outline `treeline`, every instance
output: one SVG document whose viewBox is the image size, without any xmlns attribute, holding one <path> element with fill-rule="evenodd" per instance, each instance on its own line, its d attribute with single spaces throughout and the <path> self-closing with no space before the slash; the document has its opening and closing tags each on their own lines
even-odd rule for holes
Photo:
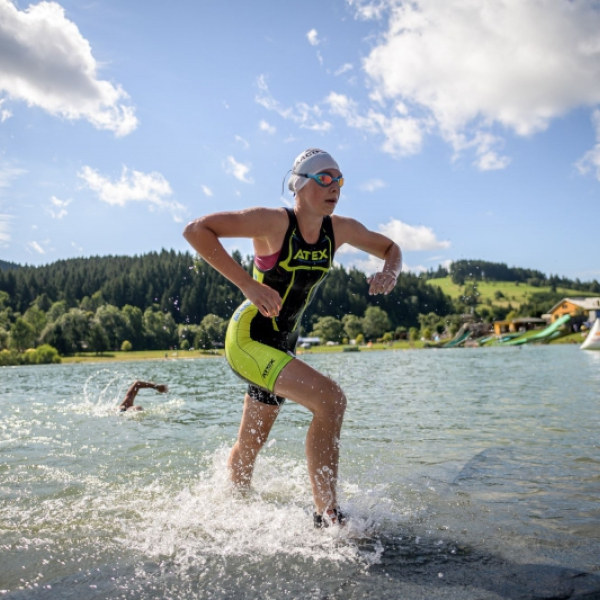
<svg viewBox="0 0 600 600">
<path fill-rule="evenodd" d="M 0 271 L 0 354 L 0 361 L 25 361 L 24 352 L 44 345 L 43 352 L 28 354 L 26 362 L 42 361 L 42 354 L 51 346 L 64 356 L 79 351 L 101 352 L 118 349 L 211 348 L 222 343 L 227 322 L 234 310 L 244 300 L 241 292 L 206 263 L 187 253 L 164 250 L 134 257 L 114 256 L 62 260 L 42 267 L 12 265 Z M 334 268 L 319 288 L 302 322 L 302 334 L 317 336 L 324 340 L 401 338 L 420 335 L 427 339 L 430 334 L 456 331 L 467 313 L 475 320 L 489 322 L 509 316 L 540 316 L 561 298 L 552 285 L 600 293 L 598 282 L 583 283 L 553 276 L 549 278 L 539 271 L 508 267 L 502 263 L 462 260 L 452 264 L 450 276 L 465 289 L 454 303 L 439 287 L 430 285 L 428 279 L 447 276 L 449 272 L 442 267 L 421 275 L 403 273 L 392 293 L 386 296 L 369 296 L 365 273 L 356 269 Z M 481 301 L 477 287 L 478 281 L 495 279 L 551 286 L 551 290 L 532 295 L 520 307 Z M 235 252 L 232 257 L 250 273 L 252 259 Z M 46 361 L 55 359 L 44 354 Z"/>
<path fill-rule="evenodd" d="M 452 262 L 449 269 L 441 266 L 434 270 L 430 270 L 427 274 L 428 278 L 440 278 L 450 276 L 453 282 L 459 285 L 464 285 L 466 281 L 503 281 L 524 283 L 536 287 L 550 287 L 554 289 L 560 287 L 596 293 L 600 293 L 600 283 L 596 280 L 589 282 L 581 282 L 578 278 L 574 280 L 556 275 L 547 275 L 540 271 L 536 270 L 517 267 L 509 267 L 504 263 L 497 263 L 480 260 L 464 260 Z"/>
<path fill-rule="evenodd" d="M 10 309 L 23 314 L 42 294 L 50 302 L 65 301 L 68 308 L 76 307 L 85 299 L 99 292 L 103 302 L 121 308 L 128 304 L 144 310 L 154 307 L 173 316 L 176 322 L 199 323 L 206 314 L 213 313 L 225 318 L 242 300 L 241 293 L 203 261 L 195 261 L 190 254 L 164 250 L 139 256 L 113 256 L 61 260 L 42 267 L 28 267 L 0 272 L 0 291 L 8 292 Z M 241 256 L 236 253 L 235 257 L 241 264 Z"/>
<path fill-rule="evenodd" d="M 0 261 L 0 271 L 6 270 L 19 268 L 19 265 L 9 262 L 1 260 Z"/>
<path fill-rule="evenodd" d="M 23 267 L 0 272 L 0 346 L 21 350 L 44 343 L 57 348 L 62 355 L 83 350 L 99 352 L 127 347 L 138 350 L 188 346 L 207 347 L 222 338 L 226 321 L 243 298 L 241 292 L 207 264 L 189 254 L 164 250 L 135 257 L 98 257 L 64 260 L 40 267 Z M 341 267 L 332 270 L 317 292 L 302 324 L 305 334 L 313 331 L 320 317 L 331 317 L 338 321 L 349 314 L 364 319 L 370 306 L 379 308 L 364 322 L 367 332 L 374 316 L 385 313 L 386 331 L 393 331 L 419 326 L 419 313 L 450 314 L 455 308 L 451 300 L 437 287 L 428 285 L 424 277 L 404 273 L 394 291 L 387 296 L 369 296 L 365 273 Z M 234 259 L 250 272 L 252 259 L 234 252 Z"/>
</svg>

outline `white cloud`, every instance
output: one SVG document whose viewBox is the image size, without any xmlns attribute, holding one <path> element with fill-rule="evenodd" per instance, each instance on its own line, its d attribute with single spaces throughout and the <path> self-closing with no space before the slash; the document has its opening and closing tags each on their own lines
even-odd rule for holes
<svg viewBox="0 0 600 600">
<path fill-rule="evenodd" d="M 580 159 L 576 164 L 576 166 L 580 172 L 580 173 L 585 174 L 591 169 L 594 169 L 596 178 L 600 181 L 600 110 L 596 109 L 593 114 L 592 119 L 595 127 L 596 133 L 597 144 Z"/>
<path fill-rule="evenodd" d="M 344 63 L 339 69 L 335 71 L 334 75 L 338 76 L 348 71 L 353 70 L 354 66 L 350 63 Z"/>
<path fill-rule="evenodd" d="M 479 156 L 474 163 L 481 171 L 494 170 L 498 170 L 506 168 L 511 161 L 510 157 L 500 157 L 493 151 L 484 152 L 478 151 Z"/>
<path fill-rule="evenodd" d="M 403 263 L 402 268 L 402 272 L 406 273 L 407 272 L 415 273 L 417 274 L 421 273 L 426 272 L 428 271 L 427 267 L 423 265 L 409 265 L 405 263 Z"/>
<path fill-rule="evenodd" d="M 117 136 L 126 135 L 135 129 L 138 123 L 134 109 L 128 102 L 128 95 L 120 86 L 98 78 L 98 64 L 92 54 L 90 43 L 81 34 L 77 26 L 66 18 L 64 9 L 57 2 L 45 1 L 32 5 L 22 11 L 9 0 L 0 0 L 0 90 L 5 92 L 10 100 L 23 101 L 30 106 L 37 106 L 51 114 L 69 119 L 86 119 L 97 128 L 113 131 Z"/>
<path fill-rule="evenodd" d="M 380 179 L 375 178 L 362 183 L 359 187 L 362 191 L 373 192 L 379 189 L 386 187 L 386 183 Z"/>
<path fill-rule="evenodd" d="M 449 271 L 451 267 L 452 261 L 453 263 L 452 259 L 446 259 L 440 263 L 441 266 Z"/>
<path fill-rule="evenodd" d="M 259 124 L 259 128 L 262 132 L 263 131 L 272 135 L 276 133 L 276 127 L 271 125 L 266 121 L 265 120 L 261 120 Z"/>
<path fill-rule="evenodd" d="M 211 189 L 205 185 L 202 185 L 202 190 L 204 194 L 208 197 L 212 197 L 213 195 L 213 193 Z"/>
<path fill-rule="evenodd" d="M 6 99 L 0 99 L 0 123 L 4 122 L 8 119 L 12 117 L 12 111 L 11 111 L 7 109 L 3 109 L 2 106 Z"/>
<path fill-rule="evenodd" d="M 32 241 L 27 244 L 28 247 L 38 253 L 42 255 L 46 253 L 43 247 L 36 241 Z"/>
<path fill-rule="evenodd" d="M 226 162 L 225 160 L 224 166 L 226 173 L 232 174 L 236 179 L 245 183 L 253 183 L 252 178 L 247 177 L 250 170 L 250 166 L 242 163 L 237 162 L 233 156 L 228 156 Z"/>
<path fill-rule="evenodd" d="M 26 170 L 14 167 L 4 164 L 0 164 L 0 188 L 9 187 L 13 179 L 27 172 Z"/>
<path fill-rule="evenodd" d="M 390 9 L 386 33 L 364 61 L 364 68 L 375 92 L 388 102 L 402 101 L 417 122 L 430 124 L 420 132 L 436 130 L 457 152 L 473 147 L 477 157 L 475 163 L 480 170 L 505 168 L 510 160 L 497 152 L 502 140 L 489 132 L 493 127 L 500 126 L 522 136 L 532 135 L 547 128 L 551 121 L 578 107 L 600 104 L 600 10 L 596 2 L 556 0 L 504 0 L 500 2 L 478 2 L 474 0 L 391 0 L 383 1 L 347 0 L 360 18 L 380 18 Z M 392 141 L 397 133 L 392 133 L 385 151 L 392 151 L 399 146 Z M 392 107 L 385 118 L 392 120 L 397 107 Z M 586 160 L 595 164 L 592 156 Z"/>
<path fill-rule="evenodd" d="M 479 131 L 470 138 L 461 133 L 453 133 L 445 137 L 451 143 L 455 150 L 455 154 L 454 158 L 458 158 L 461 152 L 468 149 L 474 149 L 476 154 L 476 160 L 472 163 L 481 171 L 505 169 L 512 160 L 505 156 L 499 156 L 498 152 L 504 144 L 503 139 L 488 132 L 483 131 Z"/>
<path fill-rule="evenodd" d="M 407 156 L 420 152 L 422 146 L 423 136 L 429 125 L 427 121 L 403 116 L 405 114 L 404 105 L 400 103 L 395 107 L 394 114 L 388 116 L 371 108 L 367 111 L 366 115 L 361 114 L 357 103 L 345 95 L 331 92 L 325 101 L 329 106 L 331 113 L 343 118 L 349 127 L 355 128 L 384 137 L 384 141 L 382 145 L 382 150 L 395 156 Z"/>
<path fill-rule="evenodd" d="M 347 0 L 348 4 L 355 9 L 355 17 L 362 20 L 367 20 L 380 19 L 388 9 L 390 4 L 389 0 Z"/>
<path fill-rule="evenodd" d="M 52 196 L 50 200 L 52 207 L 48 208 L 48 211 L 52 218 L 57 219 L 61 219 L 68 214 L 67 207 L 72 201 L 71 199 L 65 200 L 61 200 L 54 196 Z"/>
<path fill-rule="evenodd" d="M 240 136 L 236 134 L 235 139 L 236 141 L 242 144 L 245 149 L 248 149 L 250 146 L 249 142 Z"/>
<path fill-rule="evenodd" d="M 272 96 L 267 85 L 265 76 L 261 75 L 257 81 L 259 93 L 256 97 L 256 102 L 264 107 L 277 113 L 283 118 L 295 122 L 302 128 L 314 131 L 328 131 L 331 127 L 331 123 L 321 119 L 322 112 L 319 106 L 311 106 L 302 102 L 298 103 L 293 107 L 285 108 L 276 100 Z"/>
<path fill-rule="evenodd" d="M 320 44 L 320 41 L 318 37 L 318 33 L 316 29 L 312 28 L 306 35 L 309 42 L 312 46 L 316 46 Z"/>
<path fill-rule="evenodd" d="M 128 202 L 147 202 L 151 208 L 157 208 L 169 210 L 173 215 L 174 220 L 181 221 L 180 214 L 186 209 L 176 201 L 166 199 L 173 193 L 170 185 L 163 175 L 157 172 L 145 173 L 123 167 L 121 177 L 114 181 L 88 166 L 84 166 L 79 175 L 85 182 L 90 189 L 97 193 L 101 200 L 111 205 L 125 206 Z"/>
<path fill-rule="evenodd" d="M 10 235 L 10 222 L 12 218 L 10 215 L 0 214 L 0 243 L 5 243 L 9 242 L 11 238 Z"/>
<path fill-rule="evenodd" d="M 365 255 L 364 258 L 356 259 L 352 260 L 347 263 L 347 266 L 354 267 L 366 274 L 368 276 L 373 274 L 383 268 L 384 261 L 371 255 Z M 415 273 L 426 272 L 427 268 L 422 265 L 409 265 L 403 261 L 402 272 L 411 272 Z"/>
<path fill-rule="evenodd" d="M 378 227 L 379 231 L 394 241 L 401 247 L 403 251 L 415 251 L 432 250 L 451 247 L 450 241 L 439 241 L 431 228 L 422 225 L 414 226 L 404 223 L 397 219 L 392 218 L 387 224 L 383 224 Z"/>
<path fill-rule="evenodd" d="M 446 241 L 438 240 L 432 228 L 424 225 L 409 225 L 398 220 L 392 218 L 389 222 L 381 225 L 377 229 L 384 235 L 388 237 L 399 245 L 403 252 L 415 252 L 425 250 L 437 250 L 450 247 L 450 242 Z M 362 251 L 345 244 L 335 254 L 354 254 Z M 368 258 L 371 261 L 380 259 Z"/>
<path fill-rule="evenodd" d="M 373 256 L 368 254 L 363 258 L 362 258 L 351 261 L 350 265 L 356 268 L 366 274 L 369 275 L 381 270 L 383 266 L 384 261 Z"/>
</svg>

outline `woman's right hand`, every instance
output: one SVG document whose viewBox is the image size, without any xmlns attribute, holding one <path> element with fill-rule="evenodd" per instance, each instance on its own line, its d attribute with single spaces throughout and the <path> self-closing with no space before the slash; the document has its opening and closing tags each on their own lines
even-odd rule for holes
<svg viewBox="0 0 600 600">
<path fill-rule="evenodd" d="M 282 301 L 279 293 L 270 287 L 253 279 L 250 284 L 242 290 L 244 296 L 254 304 L 262 315 L 266 317 L 277 317 L 282 307 Z"/>
<path fill-rule="evenodd" d="M 244 288 L 242 292 L 258 310 L 263 317 L 276 317 L 281 309 L 281 296 L 272 288 L 253 279 L 251 284 Z"/>
</svg>

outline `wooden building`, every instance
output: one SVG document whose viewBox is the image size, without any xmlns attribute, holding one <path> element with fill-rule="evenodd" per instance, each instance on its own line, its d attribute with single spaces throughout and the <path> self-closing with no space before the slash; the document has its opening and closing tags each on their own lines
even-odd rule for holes
<svg viewBox="0 0 600 600">
<path fill-rule="evenodd" d="M 546 326 L 547 322 L 545 319 L 530 317 L 521 317 L 508 320 L 501 320 L 493 322 L 494 331 L 495 335 L 499 336 L 503 334 L 528 331 L 532 329 L 540 329 Z"/>
<path fill-rule="evenodd" d="M 570 298 L 565 298 L 558 303 L 549 311 L 550 319 L 552 323 L 568 313 L 573 318 L 579 317 L 583 321 L 593 322 L 596 318 L 600 317 L 600 297 L 574 297 Z"/>
</svg>

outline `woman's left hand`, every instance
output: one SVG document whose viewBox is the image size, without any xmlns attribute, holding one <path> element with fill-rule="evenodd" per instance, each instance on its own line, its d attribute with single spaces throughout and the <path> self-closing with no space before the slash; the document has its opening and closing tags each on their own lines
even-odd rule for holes
<svg viewBox="0 0 600 600">
<path fill-rule="evenodd" d="M 370 296 L 382 293 L 386 295 L 390 293 L 397 283 L 397 275 L 390 271 L 382 271 L 384 272 L 379 272 L 367 279 L 368 283 L 370 284 L 369 291 Z"/>
</svg>

